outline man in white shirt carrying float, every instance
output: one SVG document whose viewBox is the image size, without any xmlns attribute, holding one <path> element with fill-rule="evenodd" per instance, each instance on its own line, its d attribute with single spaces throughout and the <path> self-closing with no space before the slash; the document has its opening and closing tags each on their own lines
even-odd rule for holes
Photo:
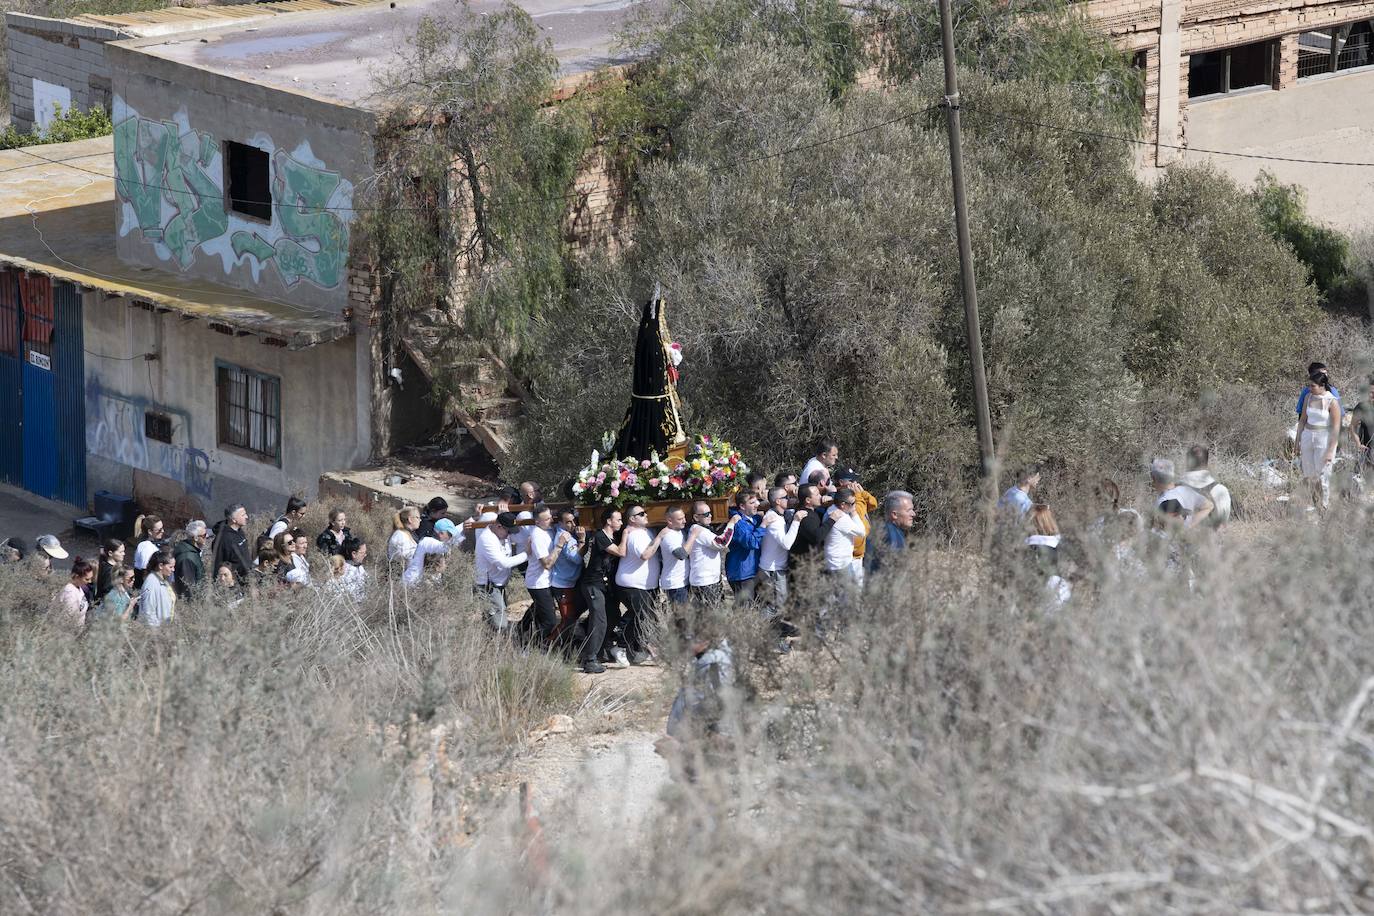
<svg viewBox="0 0 1374 916">
<path fill-rule="evenodd" d="M 700 501 L 693 505 L 693 524 L 688 535 L 691 545 L 688 551 L 688 583 L 690 596 L 694 602 L 709 604 L 723 600 L 723 557 L 727 550 L 733 528 L 729 525 L 721 536 L 717 536 L 711 526 L 713 522 L 713 511 L 708 503 Z"/>
<path fill-rule="evenodd" d="M 658 554 L 666 528 L 656 536 L 649 534 L 646 509 L 639 506 L 628 506 L 625 512 L 627 529 L 623 537 L 624 556 L 620 559 L 616 574 L 616 583 L 627 606 L 627 613 L 623 621 L 623 632 L 631 665 L 641 665 L 653 659 L 646 641 L 648 626 L 654 615 L 654 591 L 660 582 L 660 562 Z"/>
<path fill-rule="evenodd" d="M 768 508 L 763 517 L 765 536 L 761 547 L 759 563 L 759 578 L 764 585 L 764 602 L 762 609 L 765 618 L 771 620 L 782 636 L 797 635 L 796 628 L 783 620 L 788 594 L 787 574 L 791 550 L 803 522 L 810 512 L 804 508 L 797 509 L 788 521 L 788 492 L 783 486 L 777 486 L 768 491 Z"/>
<path fill-rule="evenodd" d="M 482 603 L 486 605 L 486 618 L 489 625 L 498 632 L 504 632 L 507 628 L 505 587 L 509 581 L 512 569 L 527 561 L 527 555 L 522 552 L 512 555 L 509 542 L 510 533 L 516 524 L 516 516 L 509 512 L 502 512 L 477 536 L 475 554 L 474 592 Z"/>
<path fill-rule="evenodd" d="M 554 531 L 552 511 L 546 506 L 540 506 L 533 514 L 535 524 L 529 528 L 525 541 L 528 564 L 524 577 L 525 584 L 533 603 L 516 629 L 526 638 L 535 636 L 546 645 L 560 621 L 552 581 L 553 568 L 559 559 L 563 548 L 572 537 L 567 531 Z"/>
</svg>

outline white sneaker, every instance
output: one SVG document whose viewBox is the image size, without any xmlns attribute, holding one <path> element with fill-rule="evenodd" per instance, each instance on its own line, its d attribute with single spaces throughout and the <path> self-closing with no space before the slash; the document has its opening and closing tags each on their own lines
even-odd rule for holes
<svg viewBox="0 0 1374 916">
<path fill-rule="evenodd" d="M 607 667 L 621 669 L 630 667 L 630 665 L 625 648 L 617 647 L 612 650 L 613 660 Z"/>
</svg>

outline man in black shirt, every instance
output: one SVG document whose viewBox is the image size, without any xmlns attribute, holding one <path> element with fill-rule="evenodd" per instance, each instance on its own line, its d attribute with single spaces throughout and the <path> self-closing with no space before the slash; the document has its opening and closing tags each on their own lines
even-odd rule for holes
<svg viewBox="0 0 1374 916">
<path fill-rule="evenodd" d="M 426 537 L 434 538 L 435 534 L 435 526 L 438 520 L 447 517 L 448 505 L 444 498 L 436 496 L 427 503 L 424 515 L 415 534 L 416 542 Z"/>
<path fill-rule="evenodd" d="M 226 509 L 225 520 L 217 526 L 213 552 L 212 567 L 216 575 L 221 565 L 229 565 L 238 582 L 246 582 L 253 564 L 249 554 L 248 538 L 244 530 L 248 520 L 246 508 L 239 503 Z"/>
<path fill-rule="evenodd" d="M 808 510 L 806 515 L 799 524 L 795 539 L 789 551 L 789 569 L 796 569 L 801 562 L 820 549 L 824 541 L 824 535 L 822 527 L 824 513 L 820 511 L 821 503 L 821 490 L 816 484 L 802 484 L 798 489 L 799 508 Z"/>
</svg>

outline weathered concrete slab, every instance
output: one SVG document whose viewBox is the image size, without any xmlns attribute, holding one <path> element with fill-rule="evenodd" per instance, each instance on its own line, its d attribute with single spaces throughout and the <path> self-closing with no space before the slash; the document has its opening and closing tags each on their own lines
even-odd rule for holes
<svg viewBox="0 0 1374 916">
<path fill-rule="evenodd" d="M 289 16 L 229 29 L 170 37 L 121 42 L 121 46 L 174 62 L 294 93 L 375 110 L 381 106 L 375 96 L 377 75 L 395 63 L 422 18 L 453 16 L 460 11 L 454 0 L 398 0 L 394 3 L 359 6 L 351 9 Z M 549 37 L 565 77 L 627 62 L 629 58 L 616 48 L 617 35 L 633 13 L 665 0 L 616 0 L 588 3 L 577 0 L 524 0 L 520 4 Z M 478 16 L 500 10 L 501 0 L 475 0 L 469 6 Z"/>
</svg>

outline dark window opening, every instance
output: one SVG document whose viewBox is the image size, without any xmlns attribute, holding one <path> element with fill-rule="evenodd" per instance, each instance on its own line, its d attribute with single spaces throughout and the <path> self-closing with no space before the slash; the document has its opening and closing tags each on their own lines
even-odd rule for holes
<svg viewBox="0 0 1374 916">
<path fill-rule="evenodd" d="M 172 421 L 170 416 L 150 411 L 146 411 L 145 416 L 145 439 L 172 444 Z"/>
<path fill-rule="evenodd" d="M 280 457 L 280 379 L 232 365 L 218 364 L 216 370 L 218 442 L 250 453 L 264 460 L 278 461 Z"/>
<path fill-rule="evenodd" d="M 1266 41 L 1225 49 L 1190 55 L 1188 96 L 1194 98 L 1224 94 L 1250 88 L 1272 85 L 1277 41 Z"/>
<path fill-rule="evenodd" d="M 1298 78 L 1303 78 L 1374 65 L 1374 19 L 1336 26 L 1327 30 L 1302 33 L 1299 38 Z"/>
<path fill-rule="evenodd" d="M 1269 43 L 1256 43 L 1235 48 L 1231 50 L 1229 91 L 1270 84 L 1269 68 L 1272 54 Z"/>
<path fill-rule="evenodd" d="M 1226 91 L 1224 77 L 1226 58 L 1225 50 L 1191 55 L 1189 63 L 1189 98 L 1223 93 Z"/>
<path fill-rule="evenodd" d="M 270 169 L 268 153 L 260 149 L 228 140 L 225 144 L 226 182 L 230 210 L 259 220 L 271 221 Z"/>
</svg>

